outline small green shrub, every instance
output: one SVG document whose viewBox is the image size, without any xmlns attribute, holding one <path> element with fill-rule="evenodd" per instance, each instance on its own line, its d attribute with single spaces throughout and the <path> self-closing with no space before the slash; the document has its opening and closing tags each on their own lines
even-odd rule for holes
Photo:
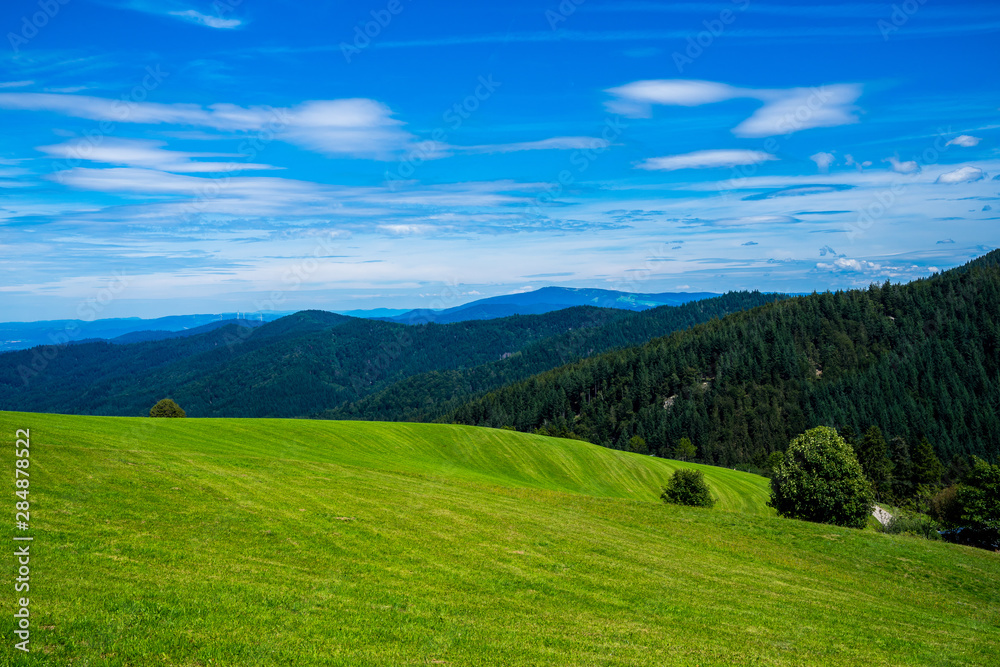
<svg viewBox="0 0 1000 667">
<path fill-rule="evenodd" d="M 150 417 L 169 418 L 182 418 L 186 417 L 186 413 L 176 402 L 169 398 L 165 398 L 156 403 L 150 410 Z"/>
<path fill-rule="evenodd" d="M 889 534 L 904 534 L 917 536 L 932 540 L 941 540 L 942 538 L 939 532 L 941 526 L 929 516 L 921 514 L 897 514 L 892 517 L 886 525 L 877 527 L 878 532 Z"/>
<path fill-rule="evenodd" d="M 712 507 L 715 502 L 703 474 L 700 470 L 682 468 L 676 471 L 665 486 L 660 497 L 666 502 L 684 505 L 704 507 Z"/>
</svg>

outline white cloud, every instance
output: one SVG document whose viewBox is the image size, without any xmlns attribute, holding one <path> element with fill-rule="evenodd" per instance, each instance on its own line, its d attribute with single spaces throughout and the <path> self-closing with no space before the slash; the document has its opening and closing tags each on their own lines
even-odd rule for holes
<svg viewBox="0 0 1000 667">
<path fill-rule="evenodd" d="M 819 171 L 823 173 L 827 173 L 830 166 L 834 163 L 836 158 L 832 153 L 824 152 L 819 152 L 812 155 L 809 159 L 815 162 Z"/>
<path fill-rule="evenodd" d="M 692 169 L 726 167 L 741 165 L 759 164 L 767 161 L 778 160 L 775 156 L 767 152 L 739 149 L 722 149 L 718 150 L 705 150 L 682 154 L 662 157 L 650 158 L 636 166 L 640 169 L 670 171 L 682 169 Z"/>
<path fill-rule="evenodd" d="M 892 171 L 903 174 L 911 174 L 918 173 L 922 170 L 916 161 L 900 161 L 897 157 L 893 156 L 883 160 L 883 162 L 889 162 L 891 166 Z"/>
<path fill-rule="evenodd" d="M 11 88 L 24 87 L 29 86 L 34 84 L 34 81 L 29 80 L 20 81 L 0 82 L 0 89 L 7 88 Z"/>
<path fill-rule="evenodd" d="M 984 179 L 987 175 L 983 170 L 975 167 L 967 166 L 940 174 L 934 182 L 944 184 L 953 184 L 973 182 Z"/>
<path fill-rule="evenodd" d="M 946 145 L 954 145 L 962 147 L 973 147 L 979 144 L 981 140 L 981 138 L 968 135 L 961 135 L 948 141 Z"/>
<path fill-rule="evenodd" d="M 212 28 L 221 29 L 235 29 L 242 25 L 241 21 L 237 19 L 224 19 L 220 17 L 206 15 L 194 10 L 190 9 L 188 10 L 167 12 L 168 15 L 180 18 L 186 21 Z"/>
<path fill-rule="evenodd" d="M 238 161 L 220 162 L 197 162 L 193 158 L 219 157 L 240 158 L 240 154 L 224 153 L 192 153 L 166 150 L 161 147 L 164 143 L 155 141 L 106 138 L 97 143 L 85 139 L 81 139 L 56 145 L 39 147 L 38 150 L 55 157 L 70 160 L 82 160 L 171 172 L 194 173 L 278 169 L 270 165 Z"/>
<path fill-rule="evenodd" d="M 846 271 L 870 273 L 879 271 L 883 267 L 879 264 L 864 260 L 850 259 L 841 257 L 835 260 L 832 264 L 824 263 L 818 263 L 816 267 L 827 270 L 839 270 Z"/>
<path fill-rule="evenodd" d="M 275 108 L 262 106 L 246 107 L 225 103 L 214 104 L 207 107 L 193 104 L 130 103 L 120 100 L 87 96 L 38 93 L 0 93 L 0 108 L 31 111 L 48 111 L 90 120 L 145 124 L 166 124 L 205 127 L 226 131 L 257 132 L 263 137 L 273 135 L 283 140 L 329 155 L 346 155 L 388 160 L 412 143 L 413 137 L 400 127 L 404 124 L 395 118 L 388 106 L 374 100 L 362 98 L 310 101 L 288 108 Z"/>
<path fill-rule="evenodd" d="M 610 111 L 631 117 L 650 117 L 653 104 L 684 106 L 694 106 L 742 98 L 756 99 L 764 103 L 751 116 L 731 130 L 736 136 L 754 138 L 789 134 L 806 129 L 837 126 L 859 122 L 854 103 L 863 92 L 860 84 L 833 84 L 813 88 L 761 89 L 740 88 L 716 82 L 689 80 L 643 80 L 606 90 L 615 97 L 605 104 Z"/>
</svg>

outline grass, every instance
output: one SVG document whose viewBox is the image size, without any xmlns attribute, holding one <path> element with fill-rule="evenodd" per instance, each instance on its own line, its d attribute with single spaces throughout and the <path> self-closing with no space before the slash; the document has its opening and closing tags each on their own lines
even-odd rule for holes
<svg viewBox="0 0 1000 667">
<path fill-rule="evenodd" d="M 9 446 L 16 428 L 32 428 L 32 654 L 14 655 L 11 613 L 3 614 L 0 664 L 37 665 L 638 665 L 693 664 L 802 665 L 990 664 L 1000 652 L 1000 565 L 997 555 L 954 545 L 779 519 L 766 508 L 767 480 L 744 473 L 701 466 L 720 503 L 710 510 L 665 505 L 657 500 L 660 485 L 680 463 L 602 449 L 584 443 L 460 426 L 271 420 L 154 420 L 0 413 L 0 432 Z M 8 445 L 4 460 L 11 489 L 13 453 Z M 8 554 L 2 566 L 12 574 L 15 560 Z"/>
</svg>

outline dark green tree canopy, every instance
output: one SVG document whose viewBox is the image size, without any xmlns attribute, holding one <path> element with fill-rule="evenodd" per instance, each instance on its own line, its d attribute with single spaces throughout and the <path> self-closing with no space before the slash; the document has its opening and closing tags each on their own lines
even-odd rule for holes
<svg viewBox="0 0 1000 667">
<path fill-rule="evenodd" d="M 176 402 L 169 398 L 165 398 L 156 403 L 150 410 L 150 417 L 181 418 L 186 417 L 186 413 Z"/>
<path fill-rule="evenodd" d="M 855 447 L 858 460 L 866 477 L 871 483 L 877 498 L 884 499 L 891 495 L 891 485 L 893 464 L 888 455 L 889 448 L 881 429 L 877 426 L 872 426 L 866 433 L 860 443 Z"/>
<path fill-rule="evenodd" d="M 792 440 L 771 481 L 771 504 L 781 516 L 857 528 L 864 527 L 871 512 L 874 500 L 871 486 L 864 474 L 851 447 L 831 427 L 816 427 Z"/>
</svg>

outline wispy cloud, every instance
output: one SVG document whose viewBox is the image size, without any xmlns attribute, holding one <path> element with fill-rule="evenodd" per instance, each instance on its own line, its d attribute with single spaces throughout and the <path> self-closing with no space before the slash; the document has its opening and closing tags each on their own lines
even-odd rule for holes
<svg viewBox="0 0 1000 667">
<path fill-rule="evenodd" d="M 749 117 L 732 129 L 733 134 L 740 137 L 755 138 L 784 135 L 812 128 L 841 126 L 858 122 L 857 109 L 854 104 L 862 92 L 861 84 L 837 84 L 806 88 L 774 89 L 757 89 L 741 88 L 721 83 L 693 80 L 641 80 L 607 90 L 614 98 L 607 103 L 608 110 L 630 117 L 643 118 L 652 116 L 652 105 L 695 106 L 743 98 L 759 100 L 764 104 Z"/>
<path fill-rule="evenodd" d="M 212 28 L 221 29 L 234 29 L 242 26 L 242 21 L 238 19 L 226 19 L 215 16 L 211 16 L 203 14 L 195 10 L 189 9 L 188 10 L 167 12 L 167 15 L 176 17 L 189 22 Z"/>
<path fill-rule="evenodd" d="M 766 152 L 752 150 L 734 149 L 720 149 L 716 150 L 705 150 L 682 154 L 662 157 L 650 158 L 637 165 L 638 169 L 668 171 L 684 169 L 694 169 L 728 167 L 759 164 L 769 161 L 777 160 L 776 156 Z"/>
<path fill-rule="evenodd" d="M 243 26 L 243 21 L 234 17 L 225 18 L 221 10 L 215 15 L 208 15 L 194 9 L 179 0 L 103 0 L 114 7 L 170 18 L 205 27 L 216 29 L 232 30 Z M 225 7 L 227 13 L 231 12 L 233 7 L 240 3 L 215 4 L 211 5 L 216 8 Z"/>
<path fill-rule="evenodd" d="M 387 160 L 410 144 L 414 137 L 401 128 L 403 122 L 394 118 L 391 109 L 376 100 L 360 98 L 310 101 L 288 108 L 258 106 L 244 107 L 227 103 L 220 103 L 207 106 L 180 103 L 170 104 L 127 101 L 89 96 L 40 93 L 0 93 L 0 108 L 30 111 L 48 111 L 72 117 L 123 123 L 180 125 L 205 127 L 226 131 L 270 133 L 285 141 L 328 155 L 346 155 Z"/>
<path fill-rule="evenodd" d="M 162 148 L 163 142 L 154 141 L 106 138 L 97 144 L 86 139 L 80 139 L 56 145 L 38 147 L 38 150 L 54 157 L 70 160 L 80 160 L 171 172 L 191 173 L 206 172 L 230 172 L 234 171 L 280 169 L 271 165 L 251 163 L 233 160 L 228 162 L 195 161 L 200 158 L 241 158 L 239 153 L 198 153 L 173 151 Z"/>
<path fill-rule="evenodd" d="M 946 145 L 954 145 L 962 147 L 973 147 L 979 144 L 981 140 L 981 138 L 963 134 L 948 141 Z"/>
<path fill-rule="evenodd" d="M 939 175 L 935 182 L 943 184 L 953 184 L 973 182 L 983 180 L 987 175 L 982 169 L 970 166 L 965 166 Z"/>
<path fill-rule="evenodd" d="M 566 136 L 564 137 L 555 137 L 542 140 L 501 144 L 492 144 L 472 146 L 452 146 L 448 148 L 464 152 L 489 154 L 494 153 L 504 153 L 539 150 L 586 150 L 603 149 L 610 145 L 608 141 L 600 138 L 580 136 Z"/>
</svg>

